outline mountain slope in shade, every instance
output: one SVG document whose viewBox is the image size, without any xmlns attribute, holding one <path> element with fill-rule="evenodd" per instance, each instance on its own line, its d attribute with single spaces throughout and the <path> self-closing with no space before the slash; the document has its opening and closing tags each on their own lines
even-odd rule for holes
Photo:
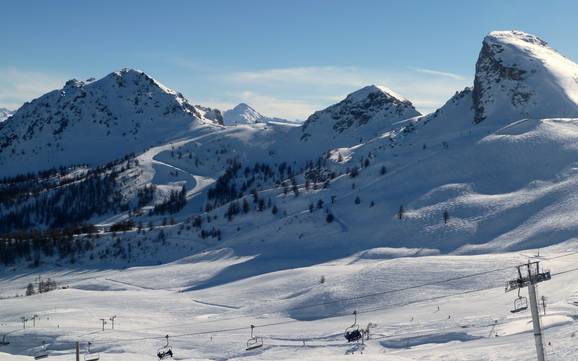
<svg viewBox="0 0 578 361">
<path fill-rule="evenodd" d="M 272 117 L 268 117 L 263 115 L 258 112 L 252 107 L 245 103 L 240 103 L 232 109 L 223 112 L 224 125 L 230 126 L 247 124 L 268 123 L 295 123 L 284 119 Z"/>
<path fill-rule="evenodd" d="M 24 105 L 0 127 L 0 161 L 1 175 L 9 175 L 59 166 L 86 163 L 94 165 L 122 157 L 128 153 L 141 152 L 147 148 L 187 134 L 194 130 L 215 124 L 213 120 L 204 117 L 204 113 L 192 105 L 180 94 L 165 87 L 144 73 L 130 69 L 123 69 L 91 83 L 70 79 L 62 89 L 53 91 Z"/>
<path fill-rule="evenodd" d="M 507 122 L 525 118 L 564 117 L 578 117 L 578 65 L 559 53 L 538 37 L 519 31 L 495 31 L 486 36 L 476 65 L 476 72 L 473 91 L 474 121 L 478 123 L 486 120 L 493 121 Z"/>
<path fill-rule="evenodd" d="M 4 121 L 14 113 L 14 112 L 5 108 L 0 108 L 0 122 L 2 122 Z"/>
</svg>

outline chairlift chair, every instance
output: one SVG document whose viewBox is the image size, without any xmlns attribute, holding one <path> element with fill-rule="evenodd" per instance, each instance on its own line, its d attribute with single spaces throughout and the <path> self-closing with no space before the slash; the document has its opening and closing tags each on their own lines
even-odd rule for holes
<svg viewBox="0 0 578 361">
<path fill-rule="evenodd" d="M 48 358 L 48 354 L 47 347 L 46 343 L 43 340 L 42 347 L 42 348 L 34 354 L 34 359 L 36 360 Z"/>
<path fill-rule="evenodd" d="M 361 340 L 363 337 L 363 333 L 359 326 L 357 322 L 357 311 L 353 311 L 354 319 L 354 323 L 345 330 L 344 336 L 348 342 L 355 342 Z"/>
<path fill-rule="evenodd" d="M 173 353 L 169 343 L 169 336 L 167 335 L 165 336 L 166 340 L 166 343 L 164 347 L 160 348 L 157 352 L 157 357 L 161 360 L 165 359 L 170 357 L 171 359 L 173 357 Z"/>
<path fill-rule="evenodd" d="M 98 353 L 92 353 L 91 351 L 91 347 L 92 343 L 90 342 L 88 342 L 88 346 L 87 351 L 84 356 L 84 361 L 97 361 L 101 358 L 100 357 Z"/>
<path fill-rule="evenodd" d="M 518 289 L 518 296 L 519 297 L 514 300 L 513 310 L 512 308 L 511 313 L 516 313 L 524 311 L 528 309 L 528 301 L 526 297 L 520 295 L 520 289 Z"/>
<path fill-rule="evenodd" d="M 246 351 L 248 351 L 263 347 L 264 343 L 263 344 L 263 339 L 262 337 L 254 336 L 254 330 L 255 326 L 251 324 L 251 336 L 246 345 Z"/>
<path fill-rule="evenodd" d="M 0 342 L 0 346 L 5 346 L 10 344 L 11 343 L 6 340 L 7 335 L 5 334 L 2 336 L 2 340 Z"/>
</svg>

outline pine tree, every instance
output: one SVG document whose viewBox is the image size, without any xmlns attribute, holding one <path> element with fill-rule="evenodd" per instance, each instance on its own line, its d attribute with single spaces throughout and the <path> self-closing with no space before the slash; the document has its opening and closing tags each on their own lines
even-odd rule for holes
<svg viewBox="0 0 578 361">
<path fill-rule="evenodd" d="M 26 296 L 30 296 L 35 294 L 35 288 L 33 284 L 31 283 L 30 282 L 27 286 L 26 291 Z"/>
</svg>

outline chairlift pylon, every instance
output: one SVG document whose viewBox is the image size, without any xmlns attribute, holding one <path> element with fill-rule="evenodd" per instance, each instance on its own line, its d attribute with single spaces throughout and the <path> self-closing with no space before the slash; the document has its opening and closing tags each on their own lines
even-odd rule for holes
<svg viewBox="0 0 578 361">
<path fill-rule="evenodd" d="M 247 341 L 246 346 L 246 351 L 248 351 L 263 347 L 264 343 L 263 344 L 263 339 L 262 337 L 254 336 L 254 330 L 255 326 L 251 324 L 251 336 L 249 340 Z"/>
<path fill-rule="evenodd" d="M 159 360 L 162 360 L 170 357 L 171 359 L 173 356 L 173 352 L 170 346 L 169 341 L 169 336 L 167 335 L 165 336 L 166 340 L 166 343 L 164 347 L 160 348 L 157 352 L 157 356 Z"/>
<path fill-rule="evenodd" d="M 88 342 L 87 351 L 84 356 L 84 361 L 97 361 L 100 359 L 100 355 L 97 353 L 93 353 L 91 352 L 91 348 L 92 342 Z"/>
<path fill-rule="evenodd" d="M 354 319 L 354 323 L 345 330 L 344 335 L 344 336 L 348 342 L 355 342 L 361 340 L 363 337 L 363 333 L 359 326 L 357 322 L 357 311 L 353 311 Z"/>
</svg>

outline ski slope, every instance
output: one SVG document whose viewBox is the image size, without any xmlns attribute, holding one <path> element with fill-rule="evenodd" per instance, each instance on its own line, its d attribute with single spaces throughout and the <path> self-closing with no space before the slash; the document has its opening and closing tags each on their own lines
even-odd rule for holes
<svg viewBox="0 0 578 361">
<path fill-rule="evenodd" d="M 121 270 L 45 270 L 44 275 L 58 279 L 69 288 L 24 298 L 8 298 L 0 301 L 1 334 L 6 334 L 10 345 L 2 346 L 2 360 L 28 359 L 45 340 L 52 360 L 73 360 L 73 345 L 78 339 L 84 346 L 90 341 L 103 360 L 154 360 L 156 351 L 164 344 L 163 336 L 168 333 L 176 360 L 333 360 L 337 359 L 434 360 L 534 360 L 534 352 L 529 312 L 514 314 L 509 313 L 515 294 L 504 294 L 503 281 L 514 276 L 514 265 L 526 261 L 525 256 L 516 253 L 485 256 L 440 256 L 406 257 L 391 259 L 367 258 L 357 255 L 313 266 L 269 273 L 215 287 L 189 290 L 204 277 L 211 277 L 225 269 L 249 261 L 221 251 L 154 267 L 138 267 Z M 575 272 L 561 273 L 576 268 L 578 243 L 574 242 L 541 251 L 542 263 L 553 272 L 553 280 L 539 285 L 539 294 L 548 297 L 547 315 L 542 317 L 549 359 L 572 360 L 577 349 L 573 335 L 577 329 L 578 306 L 572 300 L 578 290 Z M 363 344 L 348 344 L 343 337 L 343 330 L 353 322 L 352 311 L 357 309 L 359 323 L 364 327 L 371 322 L 370 339 Z M 34 281 L 35 274 L 4 272 L 0 284 L 3 298 L 21 290 L 23 284 Z M 253 351 L 244 351 L 250 324 L 257 325 L 256 333 L 264 338 L 264 347 Z M 36 326 L 23 329 L 19 317 L 39 315 Z M 107 324 L 103 332 L 99 319 L 117 315 L 114 331 Z M 325 283 L 320 283 L 320 276 L 325 276 Z M 385 293 L 374 296 L 363 296 L 381 292 Z"/>
</svg>

